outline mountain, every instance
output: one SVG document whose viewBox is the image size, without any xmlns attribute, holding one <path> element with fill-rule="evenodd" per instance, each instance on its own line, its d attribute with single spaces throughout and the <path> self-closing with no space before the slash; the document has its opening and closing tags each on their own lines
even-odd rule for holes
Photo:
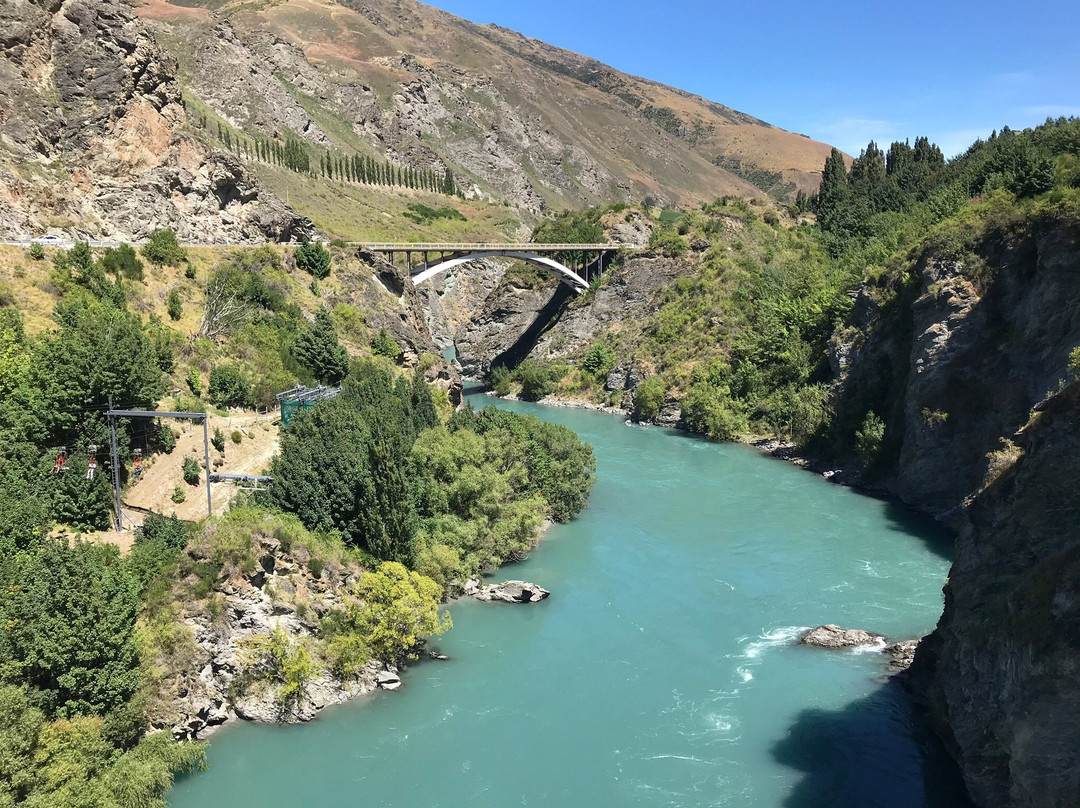
<svg viewBox="0 0 1080 808">
<path fill-rule="evenodd" d="M 495 26 L 476 25 L 429 6 L 405 0 L 297 0 L 261 4 L 149 0 L 138 8 L 180 60 L 182 80 L 203 102 L 248 134 L 294 131 L 313 144 L 385 155 L 401 166 L 453 168 L 468 194 L 506 200 L 529 211 L 654 195 L 672 204 L 708 202 L 720 195 L 761 195 L 762 188 L 781 193 L 815 189 L 828 147 L 688 93 L 621 73 L 596 61 Z"/>
<path fill-rule="evenodd" d="M 411 0 L 294 0 L 253 4 L 212 0 L 147 0 L 133 7 L 115 0 L 18 0 L 0 9 L 7 34 L 0 43 L 0 169 L 0 234 L 15 239 L 51 230 L 102 238 L 139 238 L 157 227 L 174 227 L 185 239 L 210 242 L 288 239 L 310 231 L 307 216 L 326 234 L 358 239 L 413 236 L 499 238 L 520 235 L 546 210 L 642 199 L 668 206 L 693 206 L 726 195 L 787 197 L 816 189 L 829 147 L 694 95 L 618 72 L 596 61 L 497 27 L 474 24 Z M 467 226 L 416 229 L 408 204 L 438 210 L 448 202 L 445 190 L 464 199 Z M 362 177 L 361 160 L 377 174 Z"/>
</svg>

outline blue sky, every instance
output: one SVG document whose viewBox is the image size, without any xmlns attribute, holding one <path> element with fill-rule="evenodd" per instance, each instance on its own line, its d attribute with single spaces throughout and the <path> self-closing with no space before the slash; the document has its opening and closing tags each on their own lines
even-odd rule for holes
<svg viewBox="0 0 1080 808">
<path fill-rule="evenodd" d="M 1048 116 L 1080 116 L 1080 0 L 962 3 L 951 0 L 881 3 L 743 2 L 608 0 L 541 0 L 518 3 L 490 0 L 437 0 L 430 4 L 478 23 L 492 22 L 597 59 L 623 71 L 685 89 L 780 126 L 832 144 L 856 156 L 871 138 L 883 143 L 927 134 L 950 156 L 1005 124 L 1017 129 L 1041 123 Z"/>
</svg>

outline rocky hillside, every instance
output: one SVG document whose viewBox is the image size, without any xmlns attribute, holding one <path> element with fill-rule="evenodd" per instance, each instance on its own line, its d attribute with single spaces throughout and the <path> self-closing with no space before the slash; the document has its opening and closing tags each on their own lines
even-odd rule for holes
<svg viewBox="0 0 1080 808">
<path fill-rule="evenodd" d="M 671 204 L 696 204 L 726 194 L 749 196 L 816 190 L 827 146 L 690 94 L 617 72 L 600 63 L 493 26 L 478 26 L 420 3 L 382 0 L 319 3 L 300 0 L 260 5 L 227 2 L 177 3 L 149 0 L 138 6 L 139 15 L 151 22 L 160 42 L 176 56 L 188 99 L 208 120 L 207 137 L 273 138 L 300 137 L 312 156 L 357 154 L 420 170 L 452 171 L 466 197 L 505 201 L 528 214 L 582 204 L 653 197 Z"/>
<path fill-rule="evenodd" d="M 29 2 L 22 0 L 0 6 L 0 25 L 6 33 L 0 43 L 0 143 L 0 238 L 27 238 L 48 228 L 90 237 L 141 238 L 157 227 L 173 227 L 184 240 L 212 242 L 286 240 L 311 231 L 310 222 L 284 206 L 231 155 L 211 148 L 185 132 L 186 113 L 176 75 L 176 60 L 160 48 L 147 28 L 123 2 L 78 0 Z"/>
<path fill-rule="evenodd" d="M 1074 806 L 1080 803 L 1080 767 L 1075 739 L 1080 720 L 1080 699 L 1075 686 L 1080 674 L 1080 537 L 1077 532 L 1080 499 L 1080 383 L 1074 383 L 1042 403 L 1030 421 L 1013 438 L 1014 446 L 996 457 L 992 479 L 967 509 L 956 547 L 956 558 L 946 589 L 945 611 L 936 631 L 919 646 L 913 671 L 917 692 L 927 704 L 936 727 L 962 768 L 970 794 L 979 806 Z"/>
<path fill-rule="evenodd" d="M 965 499 L 978 489 L 988 469 L 987 455 L 1026 423 L 1033 408 L 1055 390 L 1065 376 L 1069 353 L 1080 341 L 1080 259 L 1076 224 L 1065 217 L 1047 216 L 993 225 L 974 251 L 961 258 L 943 257 L 941 249 L 930 246 L 907 272 L 889 275 L 858 288 L 849 326 L 838 331 L 831 340 L 831 360 L 839 380 L 837 430 L 862 422 L 869 409 L 884 419 L 883 443 L 870 473 L 878 485 L 945 520 L 956 517 Z"/>
</svg>

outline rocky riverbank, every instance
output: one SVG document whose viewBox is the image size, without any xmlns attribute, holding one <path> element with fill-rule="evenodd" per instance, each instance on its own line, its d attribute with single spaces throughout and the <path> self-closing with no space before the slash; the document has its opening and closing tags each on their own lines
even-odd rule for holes
<svg viewBox="0 0 1080 808">
<path fill-rule="evenodd" d="M 286 650 L 306 649 L 319 631 L 319 617 L 339 605 L 363 570 L 355 564 L 326 564 L 301 546 L 285 547 L 277 537 L 258 536 L 254 569 L 225 571 L 205 598 L 181 601 L 168 656 L 156 660 L 162 676 L 163 691 L 148 710 L 152 729 L 169 731 L 177 739 L 203 739 L 220 727 L 236 719 L 291 723 L 311 720 L 325 708 L 379 688 L 395 689 L 400 683 L 396 666 L 373 661 L 347 680 L 336 676 L 319 662 L 295 699 L 282 700 L 280 685 L 258 668 L 257 645 L 277 635 Z M 210 563 L 198 541 L 188 551 L 197 563 Z"/>
</svg>

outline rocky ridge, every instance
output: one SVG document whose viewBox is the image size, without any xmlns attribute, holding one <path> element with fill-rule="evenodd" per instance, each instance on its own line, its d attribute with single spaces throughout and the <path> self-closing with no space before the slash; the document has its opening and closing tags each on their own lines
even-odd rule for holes
<svg viewBox="0 0 1080 808">
<path fill-rule="evenodd" d="M 401 683 L 395 666 L 370 661 L 354 679 L 342 680 L 321 666 L 306 685 L 299 699 L 283 703 L 277 686 L 253 672 L 251 642 L 283 631 L 291 645 L 302 645 L 317 635 L 319 617 L 341 604 L 350 587 L 357 581 L 362 571 L 357 565 L 314 564 L 309 550 L 300 546 L 287 548 L 271 535 L 257 537 L 257 563 L 253 570 L 225 569 L 205 599 L 183 601 L 177 624 L 178 635 L 172 658 L 158 660 L 158 667 L 169 672 L 163 682 L 164 691 L 148 711 L 152 728 L 169 730 L 176 739 L 202 739 L 219 727 L 235 719 L 292 723 L 311 720 L 324 708 L 378 688 L 397 689 Z M 198 542 L 187 550 L 196 561 L 205 561 Z"/>
<path fill-rule="evenodd" d="M 947 522 L 959 519 L 963 502 L 979 489 L 989 469 L 988 454 L 1026 423 L 1033 408 L 1058 386 L 1080 334 L 1080 287 L 1075 280 L 1080 269 L 1075 228 L 1064 222 L 1044 221 L 1024 234 L 991 238 L 981 246 L 984 255 L 971 259 L 995 267 L 990 283 L 974 280 L 970 265 L 926 252 L 911 269 L 912 284 L 899 280 L 884 290 L 869 283 L 856 290 L 851 326 L 834 334 L 830 356 L 837 379 L 837 423 L 857 423 L 868 408 L 876 408 L 886 424 L 885 452 L 896 459 L 876 485 Z"/>
<path fill-rule="evenodd" d="M 283 205 L 230 154 L 213 151 L 185 131 L 187 116 L 176 73 L 176 60 L 160 48 L 146 27 L 122 1 L 30 0 L 0 6 L 0 24 L 7 33 L 0 44 L 0 139 L 6 147 L 0 163 L 0 238 L 29 238 L 49 229 L 92 238 L 138 240 L 156 228 L 173 227 L 182 239 L 193 242 L 243 242 L 280 241 L 315 233 L 308 221 Z"/>
</svg>

